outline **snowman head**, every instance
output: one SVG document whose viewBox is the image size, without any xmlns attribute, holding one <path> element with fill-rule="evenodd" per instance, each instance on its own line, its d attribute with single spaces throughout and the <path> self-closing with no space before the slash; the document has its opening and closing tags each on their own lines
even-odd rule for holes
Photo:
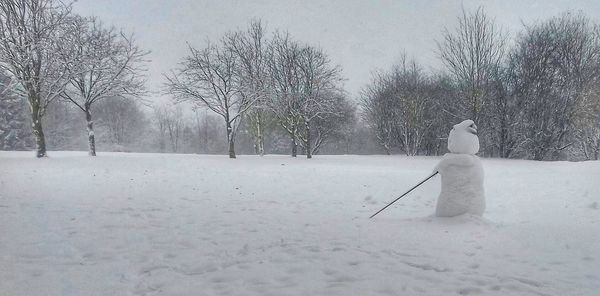
<svg viewBox="0 0 600 296">
<path fill-rule="evenodd" d="M 453 129 L 464 130 L 472 134 L 477 135 L 477 127 L 474 122 L 473 120 L 464 120 L 464 121 L 458 124 L 453 126 Z"/>
<path fill-rule="evenodd" d="M 473 120 L 465 120 L 458 124 L 454 125 L 449 135 L 448 140 L 448 147 L 449 151 L 453 153 L 468 154 L 476 154 L 479 149 L 479 142 L 477 134 L 477 127 Z"/>
</svg>

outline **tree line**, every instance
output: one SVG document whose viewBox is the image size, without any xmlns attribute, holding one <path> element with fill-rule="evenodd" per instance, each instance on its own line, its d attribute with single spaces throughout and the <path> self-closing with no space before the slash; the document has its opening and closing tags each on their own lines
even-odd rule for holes
<svg viewBox="0 0 600 296">
<path fill-rule="evenodd" d="M 175 104 L 185 103 L 193 109 L 205 108 L 222 118 L 230 158 L 235 158 L 235 139 L 241 125 L 252 135 L 256 152 L 263 156 L 267 129 L 276 125 L 289 134 L 292 156 L 297 156 L 298 146 L 309 159 L 344 125 L 352 120 L 354 109 L 342 87 L 341 68 L 333 64 L 322 49 L 294 40 L 288 33 L 277 33 L 267 36 L 260 21 L 253 21 L 247 30 L 229 32 L 220 40 L 201 49 L 189 45 L 189 52 L 176 69 L 165 75 L 165 94 L 172 96 Z M 94 130 L 93 109 L 102 102 L 110 100 L 115 104 L 105 103 L 103 109 L 136 99 L 140 99 L 146 94 L 144 73 L 148 51 L 139 48 L 131 35 L 107 26 L 95 18 L 77 16 L 71 10 L 71 6 L 60 1 L 44 0 L 10 0 L 0 3 L 0 62 L 3 78 L 10 77 L 10 83 L 5 81 L 4 88 L 27 100 L 30 112 L 32 132 L 38 157 L 46 156 L 46 138 L 42 124 L 42 120 L 52 105 L 62 105 L 66 102 L 85 116 L 89 154 L 96 156 L 96 136 Z M 179 129 L 182 125 L 180 117 L 177 121 L 169 120 L 169 112 L 157 108 L 153 113 L 158 133 L 168 133 L 172 151 L 178 151 Z M 15 115 L 9 111 L 11 127 L 18 126 Z M 7 96 L 6 104 L 14 105 L 14 95 Z M 164 136 L 158 140 L 160 149 L 164 149 Z M 21 148 L 11 144 L 13 149 Z"/>
<path fill-rule="evenodd" d="M 105 25 L 95 18 L 79 16 L 71 12 L 71 6 L 60 1 L 44 0 L 8 0 L 0 2 L 0 68 L 5 76 L 11 77 L 11 84 L 2 86 L 27 100 L 31 121 L 31 130 L 34 138 L 37 158 L 46 156 L 46 139 L 42 123 L 49 107 L 53 103 L 60 100 L 70 103 L 85 115 L 90 155 L 96 155 L 92 110 L 97 103 L 108 98 L 123 98 L 140 97 L 144 92 L 145 57 L 148 53 L 137 46 L 132 36 Z"/>
<path fill-rule="evenodd" d="M 599 159 L 600 145 L 600 28 L 581 13 L 567 13 L 526 26 L 514 38 L 510 38 L 482 9 L 470 12 L 463 11 L 454 30 L 444 29 L 441 40 L 437 40 L 437 53 L 445 68 L 428 74 L 416 61 L 404 57 L 388 71 L 375 73 L 370 83 L 362 90 L 360 99 L 363 107 L 363 118 L 374 133 L 377 143 L 388 153 L 400 152 L 409 155 L 436 155 L 445 152 L 445 139 L 452 123 L 472 118 L 478 125 L 482 156 L 544 160 L 569 159 Z"/>
<path fill-rule="evenodd" d="M 289 33 L 276 30 L 269 32 L 260 20 L 251 21 L 247 28 L 230 31 L 200 47 L 188 44 L 188 53 L 164 77 L 162 93 L 173 100 L 168 104 L 151 107 L 145 99 L 149 93 L 144 86 L 148 52 L 137 45 L 133 35 L 104 24 L 96 18 L 78 16 L 71 11 L 71 4 L 50 0 L 5 0 L 0 5 L 0 150 L 24 150 L 35 146 L 37 157 L 45 157 L 47 148 L 67 150 L 88 149 L 90 155 L 95 155 L 97 146 L 109 151 L 170 152 L 181 153 L 226 153 L 233 159 L 237 153 L 287 153 L 293 156 L 301 154 L 309 158 L 318 153 L 400 153 L 408 155 L 439 155 L 446 152 L 446 137 L 453 123 L 472 118 L 478 124 L 482 155 L 488 157 L 540 159 L 598 159 L 600 152 L 600 95 L 597 81 L 600 74 L 600 28 L 581 13 L 568 13 L 527 25 L 512 37 L 481 9 L 461 12 L 455 29 L 443 29 L 437 48 L 441 69 L 426 70 L 416 60 L 402 54 L 399 62 L 387 69 L 374 72 L 370 81 L 353 101 L 344 90 L 342 69 L 320 48 L 294 39 Z"/>
<path fill-rule="evenodd" d="M 166 75 L 166 94 L 173 95 L 176 103 L 189 102 L 195 107 L 207 108 L 222 118 L 228 145 L 229 158 L 236 158 L 235 143 L 236 135 L 242 122 L 253 137 L 257 155 L 265 155 L 264 143 L 267 129 L 275 124 L 289 135 L 291 157 L 297 156 L 299 146 L 308 159 L 318 151 L 333 133 L 341 129 L 353 115 L 354 109 L 342 87 L 343 80 L 340 67 L 333 64 L 328 56 L 322 49 L 296 41 L 288 33 L 276 32 L 268 36 L 261 21 L 252 21 L 248 29 L 229 32 L 220 40 L 201 49 L 189 45 L 189 53 L 182 61 L 177 69 Z"/>
</svg>

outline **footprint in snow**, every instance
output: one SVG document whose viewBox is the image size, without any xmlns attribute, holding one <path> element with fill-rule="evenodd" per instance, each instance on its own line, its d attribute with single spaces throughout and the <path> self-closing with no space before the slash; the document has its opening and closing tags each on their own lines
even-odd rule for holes
<svg viewBox="0 0 600 296">
<path fill-rule="evenodd" d="M 465 295 L 478 294 L 482 293 L 482 290 L 480 288 L 474 287 L 467 287 L 460 289 L 457 291 L 459 295 Z"/>
<path fill-rule="evenodd" d="M 369 195 L 364 198 L 364 202 L 368 204 L 372 204 L 371 205 L 377 204 L 377 201 L 373 199 L 373 197 Z"/>
</svg>

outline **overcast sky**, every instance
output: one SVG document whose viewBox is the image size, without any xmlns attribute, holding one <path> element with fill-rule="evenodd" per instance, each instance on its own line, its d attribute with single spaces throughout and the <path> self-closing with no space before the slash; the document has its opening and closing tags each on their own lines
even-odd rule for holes
<svg viewBox="0 0 600 296">
<path fill-rule="evenodd" d="M 440 67 L 436 52 L 435 40 L 439 38 L 444 27 L 453 28 L 462 5 L 469 11 L 483 5 L 486 12 L 508 31 L 514 33 L 522 28 L 522 23 L 530 23 L 568 11 L 582 11 L 594 21 L 600 20 L 600 0 L 542 0 L 536 1 L 504 0 L 500 1 L 404 0 L 322 0 L 258 0 L 254 1 L 232 0 L 78 0 L 73 7 L 78 14 L 97 16 L 104 22 L 134 33 L 141 47 L 151 51 L 149 70 L 149 88 L 156 91 L 163 83 L 162 74 L 175 67 L 178 61 L 187 54 L 186 41 L 197 47 L 204 47 L 207 39 L 216 40 L 227 31 L 245 27 L 253 17 L 262 19 L 270 32 L 274 29 L 287 30 L 298 40 L 322 47 L 336 64 L 342 66 L 346 79 L 346 88 L 355 99 L 360 88 L 368 83 L 372 70 L 385 69 L 398 60 L 403 51 L 427 67 Z"/>
</svg>

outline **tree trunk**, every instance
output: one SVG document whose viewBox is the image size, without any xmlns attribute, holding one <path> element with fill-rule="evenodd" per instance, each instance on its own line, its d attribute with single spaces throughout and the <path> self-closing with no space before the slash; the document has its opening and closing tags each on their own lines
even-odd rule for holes
<svg viewBox="0 0 600 296">
<path fill-rule="evenodd" d="M 310 122 L 308 120 L 306 123 L 305 121 L 306 129 L 306 141 L 305 145 L 306 149 L 306 153 L 307 159 L 311 159 L 312 157 L 311 138 Z"/>
<path fill-rule="evenodd" d="M 258 139 L 258 153 L 260 156 L 264 156 L 265 153 L 264 148 L 264 138 L 262 134 L 259 134 Z"/>
<path fill-rule="evenodd" d="M 234 146 L 234 141 L 233 137 L 229 139 L 229 158 L 231 158 L 235 159 L 236 157 Z"/>
<path fill-rule="evenodd" d="M 87 126 L 88 138 L 89 152 L 89 156 L 96 156 L 95 136 L 93 128 L 93 123 L 90 109 L 86 109 L 85 111 Z"/>
<path fill-rule="evenodd" d="M 235 159 L 236 157 L 234 145 L 234 135 L 233 130 L 230 123 L 231 122 L 227 122 L 227 138 L 229 146 L 229 158 L 231 158 Z"/>
<path fill-rule="evenodd" d="M 256 146 L 257 144 L 256 150 L 257 154 L 261 155 L 259 156 L 264 156 L 264 146 L 263 127 L 262 116 L 259 114 L 257 114 L 257 141 Z"/>
<path fill-rule="evenodd" d="M 291 155 L 293 157 L 297 157 L 297 145 L 296 140 L 294 136 L 292 136 L 292 140 Z"/>
<path fill-rule="evenodd" d="M 41 119 L 42 119 L 39 103 L 34 100 L 30 99 L 30 102 L 35 102 L 31 104 L 32 125 L 33 133 L 35 137 L 36 145 L 36 157 L 40 158 L 42 157 L 46 157 L 47 155 L 46 149 L 45 138 L 43 131 Z"/>
</svg>

